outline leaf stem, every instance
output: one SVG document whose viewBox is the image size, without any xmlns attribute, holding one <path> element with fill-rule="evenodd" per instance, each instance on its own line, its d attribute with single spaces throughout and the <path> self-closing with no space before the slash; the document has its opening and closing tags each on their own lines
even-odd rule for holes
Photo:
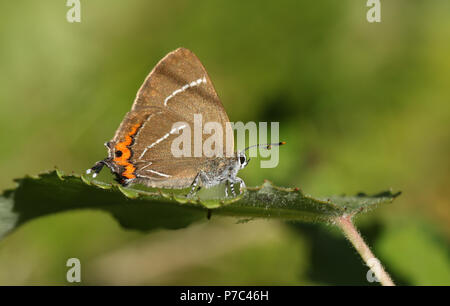
<svg viewBox="0 0 450 306">
<path fill-rule="evenodd" d="M 351 219 L 353 215 L 347 215 L 336 218 L 336 223 L 341 229 L 344 233 L 347 238 L 352 244 L 358 252 L 368 267 L 370 267 L 376 278 L 384 286 L 395 286 L 390 276 L 385 270 L 378 259 L 374 255 L 354 225 Z M 369 282 L 369 276 L 368 279 Z"/>
</svg>

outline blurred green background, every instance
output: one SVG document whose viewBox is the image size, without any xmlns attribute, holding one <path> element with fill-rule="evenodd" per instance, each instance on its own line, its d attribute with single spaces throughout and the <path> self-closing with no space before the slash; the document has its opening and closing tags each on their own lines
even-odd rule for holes
<svg viewBox="0 0 450 306">
<path fill-rule="evenodd" d="M 208 70 L 231 121 L 280 121 L 280 139 L 289 143 L 280 149 L 280 163 L 276 169 L 261 169 L 254 160 L 240 175 L 250 187 L 269 179 L 282 186 L 296 186 L 315 196 L 360 192 L 374 193 L 390 188 L 404 192 L 392 205 L 384 206 L 356 220 L 361 232 L 398 285 L 450 285 L 450 205 L 450 1 L 382 1 L 381 23 L 367 23 L 365 1 L 136 1 L 81 0 L 81 23 L 67 23 L 65 1 L 2 1 L 0 5 L 0 172 L 0 189 L 14 188 L 13 178 L 35 174 L 56 166 L 66 172 L 80 173 L 107 154 L 102 144 L 112 137 L 146 75 L 165 54 L 181 46 L 193 50 Z M 66 284 L 66 259 L 77 256 L 82 262 L 82 284 L 269 284 L 370 285 L 366 279 L 367 269 L 343 235 L 331 226 L 283 223 L 263 220 L 238 225 L 234 219 L 216 218 L 179 230 L 162 230 L 146 233 L 123 230 L 106 212 L 84 210 L 45 217 L 28 223 L 0 242 L 0 284 Z"/>
</svg>

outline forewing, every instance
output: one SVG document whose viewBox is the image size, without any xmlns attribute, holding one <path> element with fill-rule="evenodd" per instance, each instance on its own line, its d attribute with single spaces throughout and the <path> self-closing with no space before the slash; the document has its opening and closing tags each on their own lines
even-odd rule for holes
<svg viewBox="0 0 450 306">
<path fill-rule="evenodd" d="M 223 129 L 223 154 L 227 153 L 231 155 L 234 151 L 234 146 L 233 133 L 230 125 L 228 124 L 229 120 L 224 108 L 205 69 L 198 58 L 189 50 L 184 48 L 180 48 L 166 55 L 155 67 L 147 77 L 137 94 L 137 96 L 131 111 L 140 111 L 149 107 L 160 107 L 181 115 L 186 122 L 193 122 L 194 118 L 194 114 L 201 115 L 203 126 L 208 122 L 217 122 Z M 207 134 L 203 134 L 203 141 L 210 136 Z M 228 142 L 226 139 L 227 134 L 229 137 Z"/>
</svg>

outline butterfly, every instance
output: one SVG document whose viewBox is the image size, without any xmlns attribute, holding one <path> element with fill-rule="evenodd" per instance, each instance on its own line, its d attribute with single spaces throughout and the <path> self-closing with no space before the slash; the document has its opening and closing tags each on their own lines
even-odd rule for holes
<svg viewBox="0 0 450 306">
<path fill-rule="evenodd" d="M 225 193 L 228 197 L 228 188 L 235 197 L 234 185 L 238 183 L 241 193 L 245 186 L 244 181 L 237 176 L 238 171 L 246 167 L 249 161 L 244 152 L 250 148 L 234 153 L 233 131 L 226 112 L 202 63 L 189 49 L 180 48 L 166 55 L 154 68 L 147 77 L 138 92 L 130 112 L 127 113 L 111 141 L 104 143 L 108 150 L 108 157 L 96 163 L 87 173 L 93 173 L 94 178 L 104 166 L 108 167 L 122 186 L 138 183 L 151 187 L 178 189 L 191 187 L 189 195 L 196 193 L 201 187 L 211 187 L 222 183 L 226 184 Z M 174 157 L 172 143 L 184 129 L 195 125 L 195 116 L 200 117 L 203 125 L 209 122 L 217 122 L 223 128 L 222 147 L 214 148 L 203 147 L 202 157 L 182 156 Z M 202 133 L 201 139 L 196 139 L 192 134 L 190 145 L 191 153 L 210 136 Z M 279 145 L 283 143 L 260 145 L 268 148 L 272 145 Z"/>
</svg>

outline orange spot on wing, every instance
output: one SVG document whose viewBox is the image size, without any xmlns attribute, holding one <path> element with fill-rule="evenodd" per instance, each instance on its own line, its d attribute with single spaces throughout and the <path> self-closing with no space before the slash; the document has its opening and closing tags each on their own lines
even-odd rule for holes
<svg viewBox="0 0 450 306">
<path fill-rule="evenodd" d="M 125 136 L 125 140 L 116 144 L 114 149 L 117 151 L 121 151 L 123 155 L 114 158 L 114 162 L 119 165 L 124 166 L 125 170 L 121 175 L 129 179 L 132 179 L 136 177 L 134 173 L 136 169 L 133 164 L 130 163 L 129 160 L 131 156 L 131 151 L 129 147 L 132 143 L 133 137 L 137 132 L 141 124 L 135 124 L 132 128 L 130 132 Z"/>
</svg>

